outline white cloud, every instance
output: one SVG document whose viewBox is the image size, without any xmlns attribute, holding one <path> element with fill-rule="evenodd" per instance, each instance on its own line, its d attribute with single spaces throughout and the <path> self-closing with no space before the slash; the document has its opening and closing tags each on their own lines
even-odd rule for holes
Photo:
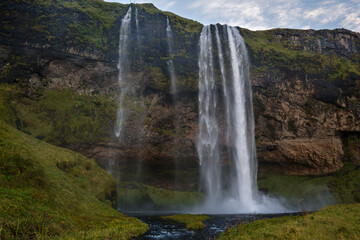
<svg viewBox="0 0 360 240">
<path fill-rule="evenodd" d="M 231 25 L 240 25 L 240 26 L 252 29 L 262 29 L 274 27 L 283 27 L 288 26 L 288 24 L 292 22 L 301 14 L 301 10 L 298 6 L 299 4 L 299 0 L 288 1 L 282 0 L 275 0 L 271 1 L 263 0 L 248 1 L 244 0 L 216 0 L 209 3 L 205 0 L 197 0 L 188 7 L 193 8 L 198 8 L 202 10 L 204 14 L 216 15 L 224 20 Z"/>
<path fill-rule="evenodd" d="M 174 6 L 176 2 L 174 1 L 169 2 L 168 4 L 166 4 L 164 8 L 167 9 L 168 9 L 173 6 Z"/>
<path fill-rule="evenodd" d="M 322 29 L 327 28 L 332 29 L 341 27 L 360 32 L 360 0 L 262 0 L 254 0 L 250 1 L 246 0 L 136 0 L 137 3 L 144 2 L 152 2 L 157 7 L 166 11 L 172 11 L 184 17 L 191 18 L 204 24 L 219 23 L 238 26 L 255 30 L 283 27 L 281 28 L 294 28 L 305 29 L 309 28 L 316 29 Z M 111 0 L 129 4 L 130 0 Z"/>
<path fill-rule="evenodd" d="M 252 30 L 265 29 L 278 27 L 299 28 L 329 28 L 342 27 L 349 28 L 359 32 L 359 24 L 360 0 L 323 0 L 313 1 L 295 0 L 291 1 L 283 0 L 255 0 L 251 1 L 243 0 L 196 0 L 189 5 L 189 9 L 196 8 L 202 13 L 201 17 L 209 20 L 213 18 L 221 19 L 221 22 L 252 29 Z"/>
<path fill-rule="evenodd" d="M 342 22 L 343 26 L 346 28 L 351 29 L 355 31 L 360 32 L 360 14 L 357 12 L 353 12 L 355 13 L 348 14 Z"/>
</svg>

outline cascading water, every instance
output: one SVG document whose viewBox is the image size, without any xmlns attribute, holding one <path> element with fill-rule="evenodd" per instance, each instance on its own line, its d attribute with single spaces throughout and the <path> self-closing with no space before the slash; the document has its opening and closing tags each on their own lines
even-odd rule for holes
<svg viewBox="0 0 360 240">
<path fill-rule="evenodd" d="M 169 18 L 167 16 L 167 26 L 166 30 L 167 38 L 168 45 L 169 59 L 167 62 L 168 67 L 171 80 L 171 92 L 175 97 L 177 91 L 176 84 L 177 79 L 176 78 L 175 70 L 172 58 L 173 50 L 172 41 L 173 43 L 173 36 L 170 24 Z"/>
<path fill-rule="evenodd" d="M 132 7 L 130 6 L 121 23 L 119 41 L 119 58 L 117 67 L 118 69 L 118 77 L 119 89 L 118 107 L 117 111 L 115 127 L 114 132 L 116 137 L 120 138 L 121 132 L 122 132 L 123 124 L 126 118 L 126 114 L 123 106 L 125 97 L 127 92 L 127 87 L 125 81 L 126 75 L 129 70 L 129 56 L 128 52 L 129 42 L 129 36 L 131 32 L 131 21 Z"/>
<path fill-rule="evenodd" d="M 254 120 L 252 106 L 252 95 L 249 71 L 249 62 L 245 43 L 237 28 L 224 26 L 222 33 L 223 41 L 221 39 L 218 27 L 214 25 L 215 38 L 212 33 L 212 26 L 204 26 L 200 36 L 199 75 L 199 131 L 197 148 L 201 166 L 202 182 L 205 188 L 207 198 L 203 207 L 198 211 L 217 213 L 282 212 L 286 211 L 276 200 L 260 195 L 257 190 L 256 179 L 257 169 L 254 130 Z M 223 141 L 228 147 L 228 157 L 230 164 L 235 166 L 233 174 L 229 173 L 230 178 L 228 190 L 223 191 L 222 175 L 224 175 L 220 162 L 221 156 L 220 151 L 219 116 L 222 112 L 224 114 L 226 130 L 223 137 Z M 220 68 L 220 77 L 216 76 L 214 69 L 215 63 L 214 52 L 218 53 L 218 64 Z M 221 79 L 223 99 L 219 99 L 221 95 L 217 93 L 217 78 Z M 219 102 L 224 102 L 224 112 L 220 111 Z M 213 46 L 213 37 L 216 41 L 216 52 Z M 225 67 L 225 59 L 229 59 L 228 68 Z M 222 42 L 224 43 L 224 52 Z"/>
<path fill-rule="evenodd" d="M 232 124 L 234 135 L 234 143 L 232 158 L 235 162 L 237 177 L 237 181 L 233 186 L 233 191 L 237 196 L 241 204 L 253 210 L 254 206 L 254 194 L 256 190 L 255 182 L 256 182 L 256 163 L 254 139 L 254 124 L 252 106 L 252 98 L 249 74 L 249 63 L 246 49 L 244 41 L 237 29 L 229 27 L 227 27 L 227 32 L 231 57 L 232 81 L 232 86 L 234 101 L 234 106 L 231 116 Z"/>
<path fill-rule="evenodd" d="M 224 63 L 224 57 L 221 43 L 220 38 L 219 31 L 217 25 L 215 25 L 215 29 L 216 43 L 218 51 L 218 58 L 220 67 L 222 84 L 223 88 L 223 93 L 225 101 L 224 100 L 224 105 L 226 113 L 226 117 L 225 115 L 227 126 L 230 126 L 230 112 L 232 108 L 231 105 L 230 96 L 228 93 L 227 85 L 226 80 L 226 75 Z M 229 142 L 230 131 L 231 127 L 227 127 L 226 138 L 227 142 Z"/>
<path fill-rule="evenodd" d="M 136 9 L 135 7 L 135 16 L 136 28 L 138 31 L 139 27 L 138 12 L 138 11 L 137 7 Z"/>
<path fill-rule="evenodd" d="M 219 131 L 216 116 L 217 101 L 213 59 L 212 38 L 210 26 L 205 26 L 201 32 L 200 41 L 199 70 L 199 93 L 198 97 L 199 101 L 199 134 L 197 148 L 201 166 L 201 173 L 207 196 L 211 196 L 208 200 L 208 204 L 214 204 L 219 200 L 221 187 L 221 174 L 218 140 Z"/>
</svg>

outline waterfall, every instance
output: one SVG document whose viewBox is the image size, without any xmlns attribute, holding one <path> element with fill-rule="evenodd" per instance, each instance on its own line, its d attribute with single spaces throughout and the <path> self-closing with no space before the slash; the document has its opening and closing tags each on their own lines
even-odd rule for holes
<svg viewBox="0 0 360 240">
<path fill-rule="evenodd" d="M 220 195 L 221 185 L 221 174 L 218 140 L 219 130 L 216 115 L 217 102 L 215 78 L 214 73 L 213 53 L 212 44 L 212 38 L 210 26 L 205 26 L 202 31 L 200 37 L 200 52 L 198 64 L 199 64 L 199 91 L 198 95 L 199 103 L 199 133 L 197 147 L 201 168 L 201 173 L 207 196 L 212 196 L 208 200 L 212 201 L 212 203 L 215 203 Z"/>
<path fill-rule="evenodd" d="M 127 86 L 125 81 L 127 75 L 129 71 L 129 54 L 128 49 L 130 41 L 129 37 L 131 33 L 131 21 L 132 7 L 130 6 L 121 23 L 119 39 L 119 55 L 117 69 L 118 67 L 118 78 L 119 88 L 118 107 L 117 112 L 114 132 L 116 137 L 120 138 L 120 137 L 126 117 L 126 113 L 124 107 L 124 102 L 127 91 Z"/>
<path fill-rule="evenodd" d="M 254 197 L 256 176 L 256 164 L 254 140 L 254 131 L 251 87 L 246 86 L 250 86 L 249 69 L 249 63 L 246 49 L 244 41 L 237 29 L 229 27 L 227 27 L 227 32 L 229 44 L 232 75 L 232 87 L 234 99 L 234 104 L 231 118 L 234 135 L 233 152 L 232 160 L 234 160 L 236 168 L 237 178 L 234 185 L 233 191 L 237 196 L 241 204 L 251 207 L 253 206 Z"/>
<path fill-rule="evenodd" d="M 226 78 L 225 68 L 224 63 L 224 59 L 222 47 L 220 39 L 219 31 L 217 25 L 215 25 L 215 30 L 216 42 L 218 53 L 218 58 L 220 67 L 221 77 L 223 89 L 223 94 L 225 99 L 224 103 L 224 107 L 226 112 L 226 117 L 225 115 L 227 126 L 226 139 L 228 143 L 229 142 L 230 132 L 230 113 L 232 108 L 231 105 L 230 96 L 228 93 Z"/>
<path fill-rule="evenodd" d="M 167 25 L 166 30 L 168 46 L 169 59 L 167 62 L 169 72 L 171 80 L 171 92 L 175 97 L 177 89 L 176 88 L 176 80 L 177 82 L 174 65 L 172 60 L 173 48 L 172 44 L 173 40 L 173 36 L 170 24 L 169 18 L 167 16 Z"/>
<path fill-rule="evenodd" d="M 138 12 L 138 11 L 137 7 L 136 9 L 135 7 L 135 16 L 136 28 L 138 31 L 139 27 Z"/>
<path fill-rule="evenodd" d="M 201 169 L 202 184 L 205 188 L 206 200 L 200 211 L 216 213 L 231 213 L 278 212 L 285 211 L 278 201 L 259 194 L 256 182 L 257 169 L 255 144 L 251 81 L 249 71 L 249 61 L 245 43 L 237 28 L 224 26 L 221 36 L 217 26 L 204 26 L 200 36 L 200 50 L 198 63 L 199 67 L 199 127 L 197 148 Z M 220 162 L 226 153 L 220 152 L 221 138 L 228 149 L 228 156 L 230 169 L 227 173 L 230 178 L 228 189 L 224 189 L 222 178 L 226 173 L 222 169 Z M 219 132 L 220 119 L 225 119 L 224 131 Z M 214 67 L 220 67 L 220 74 L 215 74 Z M 223 102 L 223 110 L 222 112 L 219 102 Z M 212 44 L 214 38 L 217 44 Z"/>
</svg>

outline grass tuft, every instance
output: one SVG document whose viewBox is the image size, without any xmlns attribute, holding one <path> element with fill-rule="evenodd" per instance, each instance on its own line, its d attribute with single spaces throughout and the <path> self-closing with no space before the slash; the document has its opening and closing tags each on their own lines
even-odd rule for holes
<svg viewBox="0 0 360 240">
<path fill-rule="evenodd" d="M 206 215 L 200 215 L 184 214 L 180 214 L 182 215 L 177 215 L 165 216 L 161 218 L 171 220 L 181 223 L 185 223 L 186 225 L 186 229 L 195 230 L 200 230 L 205 228 L 205 224 L 202 222 L 211 218 L 210 217 Z"/>
</svg>

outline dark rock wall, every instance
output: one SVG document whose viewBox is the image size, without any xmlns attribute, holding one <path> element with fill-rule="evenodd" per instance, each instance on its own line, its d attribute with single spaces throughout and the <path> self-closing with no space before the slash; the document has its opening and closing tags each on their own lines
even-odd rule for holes
<svg viewBox="0 0 360 240">
<path fill-rule="evenodd" d="M 253 83 L 257 150 L 261 170 L 278 171 L 287 174 L 314 175 L 330 173 L 341 168 L 343 160 L 352 161 L 359 151 L 357 138 L 360 128 L 360 58 L 360 34 L 343 29 L 318 31 L 282 29 L 254 32 L 244 29 L 240 29 L 247 44 L 251 63 L 251 75 Z M 76 142 L 66 141 L 62 144 L 96 159 L 101 166 L 106 167 L 109 161 L 115 161 L 120 170 L 126 169 L 122 174 L 122 181 L 132 180 L 136 174 L 139 181 L 170 188 L 169 180 L 178 182 L 181 188 L 196 188 L 198 168 L 197 162 L 196 143 L 198 112 L 197 103 L 198 71 L 197 60 L 199 35 L 203 25 L 169 13 L 164 13 L 148 4 L 136 5 L 139 15 L 139 26 L 137 30 L 133 12 L 131 40 L 131 67 L 127 79 L 130 90 L 125 105 L 128 117 L 121 141 L 115 139 L 111 130 L 116 110 L 112 110 L 113 117 L 106 117 L 110 127 L 100 130 L 106 137 L 90 142 L 80 137 Z M 74 2 L 62 1 L 41 1 L 35 6 L 29 1 L 14 1 L 1 3 L 0 50 L 0 81 L 25 87 L 27 95 L 38 94 L 38 89 L 72 89 L 78 94 L 93 96 L 104 96 L 110 101 L 116 102 L 118 88 L 117 75 L 118 38 L 121 19 L 128 9 L 128 5 L 79 0 Z M 166 36 L 166 19 L 168 15 L 174 35 L 174 52 L 173 59 L 178 79 L 179 94 L 175 103 L 170 92 L 170 79 L 166 62 L 169 58 Z M 21 122 L 21 115 L 17 113 L 11 123 Z M 36 132 L 27 128 L 27 132 L 36 136 Z M 161 173 L 150 170 L 157 168 Z"/>
</svg>

